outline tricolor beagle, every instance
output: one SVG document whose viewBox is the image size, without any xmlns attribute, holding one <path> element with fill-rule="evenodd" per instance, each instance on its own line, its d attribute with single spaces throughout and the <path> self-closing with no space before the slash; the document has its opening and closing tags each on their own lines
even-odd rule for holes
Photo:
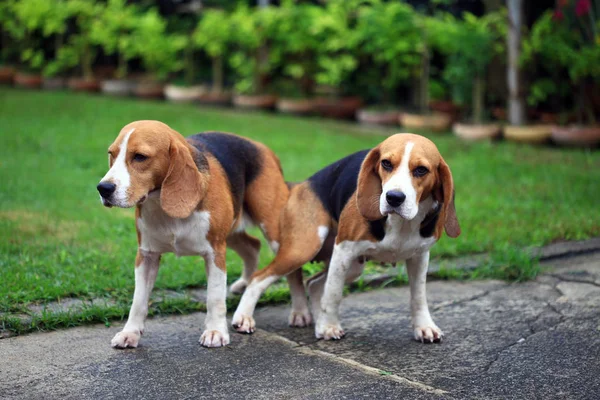
<svg viewBox="0 0 600 400">
<path fill-rule="evenodd" d="M 157 121 L 136 121 L 125 126 L 109 149 L 109 170 L 97 187 L 105 206 L 136 207 L 136 221 L 138 248 L 135 264 L 135 289 L 130 314 L 124 329 L 113 338 L 111 343 L 114 348 L 136 347 L 144 328 L 144 322 L 147 315 L 149 295 L 154 285 L 162 253 L 173 252 L 178 256 L 201 255 L 205 261 L 208 284 L 206 327 L 200 339 L 202 346 L 213 347 L 226 345 L 230 342 L 226 319 L 226 247 L 233 249 L 244 260 L 244 271 L 242 277 L 232 285 L 232 292 L 242 292 L 257 266 L 260 241 L 244 232 L 247 222 L 259 225 L 275 252 L 279 241 L 279 215 L 289 195 L 289 190 L 284 180 L 279 160 L 272 151 L 262 144 L 230 134 L 212 132 L 198 134 L 185 138 L 165 124 Z"/>
<path fill-rule="evenodd" d="M 460 233 L 454 205 L 454 187 L 451 171 L 433 142 L 421 136 L 410 134 L 397 134 L 388 138 L 372 150 L 358 152 L 324 168 L 305 181 L 293 187 L 281 218 L 281 238 L 279 252 L 267 267 L 254 273 L 231 322 L 238 332 L 249 333 L 255 331 L 254 308 L 262 292 L 280 277 L 287 275 L 292 295 L 292 310 L 289 321 L 291 326 L 306 326 L 312 322 L 302 278 L 302 265 L 311 261 L 324 261 L 328 271 L 318 274 L 308 282 L 312 313 L 316 321 L 315 331 L 317 338 L 340 339 L 344 334 L 337 315 L 345 283 L 356 279 L 362 272 L 365 260 L 370 259 L 387 262 L 406 261 L 411 293 L 411 310 L 414 335 L 417 340 L 431 342 L 441 340 L 442 332 L 434 323 L 428 310 L 425 287 L 430 248 L 440 237 L 444 228 L 450 237 L 457 237 Z"/>
</svg>

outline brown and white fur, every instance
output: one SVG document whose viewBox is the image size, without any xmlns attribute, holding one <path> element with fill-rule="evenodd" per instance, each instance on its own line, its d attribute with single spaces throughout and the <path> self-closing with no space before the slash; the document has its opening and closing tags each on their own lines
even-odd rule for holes
<svg viewBox="0 0 600 400">
<path fill-rule="evenodd" d="M 411 293 L 411 314 L 415 340 L 426 342 L 439 341 L 444 333 L 433 321 L 428 310 L 425 286 L 430 250 L 445 230 L 450 237 L 459 236 L 460 230 L 454 207 L 454 186 L 451 171 L 433 142 L 421 136 L 410 134 L 397 134 L 388 138 L 375 148 L 351 155 L 323 169 L 307 180 L 293 187 L 281 218 L 281 239 L 279 251 L 267 267 L 254 273 L 232 320 L 233 327 L 240 333 L 252 333 L 255 329 L 253 311 L 262 292 L 277 279 L 287 275 L 292 295 L 292 312 L 289 323 L 293 326 L 304 326 L 311 323 L 312 317 L 316 319 L 315 333 L 317 338 L 341 339 L 344 335 L 338 315 L 344 284 L 352 281 L 362 274 L 365 260 L 369 259 L 386 262 L 406 261 Z M 311 317 L 302 278 L 302 265 L 311 261 L 324 261 L 327 270 L 310 279 L 308 284 L 312 313 Z"/>
<path fill-rule="evenodd" d="M 136 347 L 144 330 L 149 298 L 158 272 L 161 254 L 171 252 L 178 256 L 199 255 L 204 258 L 208 283 L 206 327 L 199 340 L 203 346 L 216 347 L 227 345 L 230 341 L 226 319 L 226 247 L 232 248 L 244 260 L 244 271 L 242 277 L 232 285 L 232 290 L 242 292 L 257 265 L 260 241 L 244 232 L 246 221 L 259 225 L 275 252 L 279 239 L 279 215 L 288 197 L 289 190 L 284 181 L 279 161 L 272 151 L 262 144 L 235 135 L 219 133 L 203 133 L 186 138 L 165 124 L 157 121 L 136 121 L 125 126 L 109 148 L 109 170 L 98 186 L 103 204 L 108 207 L 136 207 L 136 223 L 138 247 L 135 263 L 135 289 L 129 317 L 125 326 L 111 341 L 113 348 Z"/>
</svg>

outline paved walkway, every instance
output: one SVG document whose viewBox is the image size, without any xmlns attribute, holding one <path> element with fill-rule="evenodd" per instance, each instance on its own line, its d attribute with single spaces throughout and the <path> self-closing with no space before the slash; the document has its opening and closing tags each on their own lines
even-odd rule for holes
<svg viewBox="0 0 600 400">
<path fill-rule="evenodd" d="M 420 398 L 471 399 L 600 399 L 600 253 L 546 263 L 549 270 L 535 281 L 522 284 L 508 284 L 496 281 L 454 282 L 439 281 L 428 284 L 428 293 L 434 319 L 447 335 L 443 343 L 426 345 L 413 341 L 409 325 L 408 287 L 395 288 L 350 295 L 343 301 L 342 320 L 348 336 L 339 342 L 315 341 L 312 329 L 293 329 L 286 326 L 288 307 L 267 307 L 257 310 L 256 318 L 259 330 L 250 336 L 232 333 L 232 345 L 219 349 L 204 349 L 197 344 L 203 314 L 150 319 L 140 348 L 121 351 L 110 348 L 109 341 L 121 326 L 104 327 L 99 325 L 0 340 L 0 399 L 97 399 L 274 398 L 416 399 Z"/>
</svg>

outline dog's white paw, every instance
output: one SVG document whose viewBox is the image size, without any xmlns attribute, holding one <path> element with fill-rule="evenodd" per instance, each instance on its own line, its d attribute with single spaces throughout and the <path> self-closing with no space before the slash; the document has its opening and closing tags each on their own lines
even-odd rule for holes
<svg viewBox="0 0 600 400">
<path fill-rule="evenodd" d="M 294 327 L 306 327 L 312 324 L 312 318 L 310 313 L 308 309 L 298 311 L 292 309 L 289 316 L 288 323 L 289 321 L 289 326 Z"/>
<path fill-rule="evenodd" d="M 228 332 L 222 332 L 218 330 L 205 330 L 201 336 L 199 341 L 202 346 L 209 347 L 220 347 L 228 345 L 230 342 L 230 338 Z"/>
<path fill-rule="evenodd" d="M 128 347 L 133 348 L 137 348 L 141 335 L 139 331 L 131 332 L 133 331 L 121 331 L 115 335 L 111 341 L 111 346 L 115 348 L 126 348 Z"/>
<path fill-rule="evenodd" d="M 414 328 L 414 336 L 416 340 L 425 343 L 429 343 L 438 342 L 442 340 L 443 334 L 442 330 L 438 327 L 432 322 L 432 323 L 425 325 L 418 326 Z"/>
<path fill-rule="evenodd" d="M 253 317 L 248 315 L 243 315 L 235 313 L 232 321 L 232 325 L 235 330 L 240 333 L 245 333 L 250 334 L 255 331 L 255 321 Z"/>
<path fill-rule="evenodd" d="M 329 340 L 338 340 L 342 339 L 346 334 L 339 323 L 337 324 L 318 324 L 315 330 L 315 334 L 316 338 L 320 339 Z"/>
<path fill-rule="evenodd" d="M 248 282 L 241 278 L 240 278 L 230 285 L 230 292 L 234 294 L 242 294 L 245 290 L 247 286 Z"/>
</svg>

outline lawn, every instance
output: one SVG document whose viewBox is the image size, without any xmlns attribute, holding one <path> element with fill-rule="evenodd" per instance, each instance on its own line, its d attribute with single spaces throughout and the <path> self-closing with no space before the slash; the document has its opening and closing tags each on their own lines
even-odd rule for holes
<svg viewBox="0 0 600 400">
<path fill-rule="evenodd" d="M 279 155 L 287 179 L 293 181 L 304 179 L 320 168 L 354 151 L 374 146 L 383 139 L 385 131 L 311 118 L 297 118 L 265 113 L 244 113 L 231 110 L 200 108 L 196 106 L 111 98 L 85 94 L 32 92 L 0 88 L 0 188 L 0 328 L 24 331 L 122 317 L 127 310 L 133 289 L 133 269 L 136 241 L 132 210 L 108 209 L 101 206 L 95 187 L 107 168 L 106 150 L 123 125 L 137 119 L 158 119 L 185 135 L 211 129 L 233 132 L 264 142 Z M 443 238 L 433 249 L 433 256 L 449 258 L 470 253 L 488 251 L 509 251 L 526 246 L 546 244 L 559 239 L 579 239 L 600 235 L 600 152 L 519 145 L 504 142 L 472 144 L 461 142 L 452 135 L 430 135 L 451 167 L 456 185 L 456 206 L 463 233 L 458 239 Z M 155 287 L 178 291 L 206 284 L 203 263 L 198 257 L 176 258 L 168 255 L 163 262 Z M 69 298 L 107 298 L 111 305 L 92 307 L 83 314 L 58 317 L 47 311 L 42 319 L 59 321 L 54 325 L 36 320 L 26 326 L 20 326 L 12 316 L 24 312 L 26 306 Z M 153 312 L 182 312 L 202 306 L 184 301 L 164 301 Z M 228 254 L 229 281 L 235 280 L 242 264 L 234 254 Z M 273 255 L 263 245 L 261 266 Z"/>
</svg>

